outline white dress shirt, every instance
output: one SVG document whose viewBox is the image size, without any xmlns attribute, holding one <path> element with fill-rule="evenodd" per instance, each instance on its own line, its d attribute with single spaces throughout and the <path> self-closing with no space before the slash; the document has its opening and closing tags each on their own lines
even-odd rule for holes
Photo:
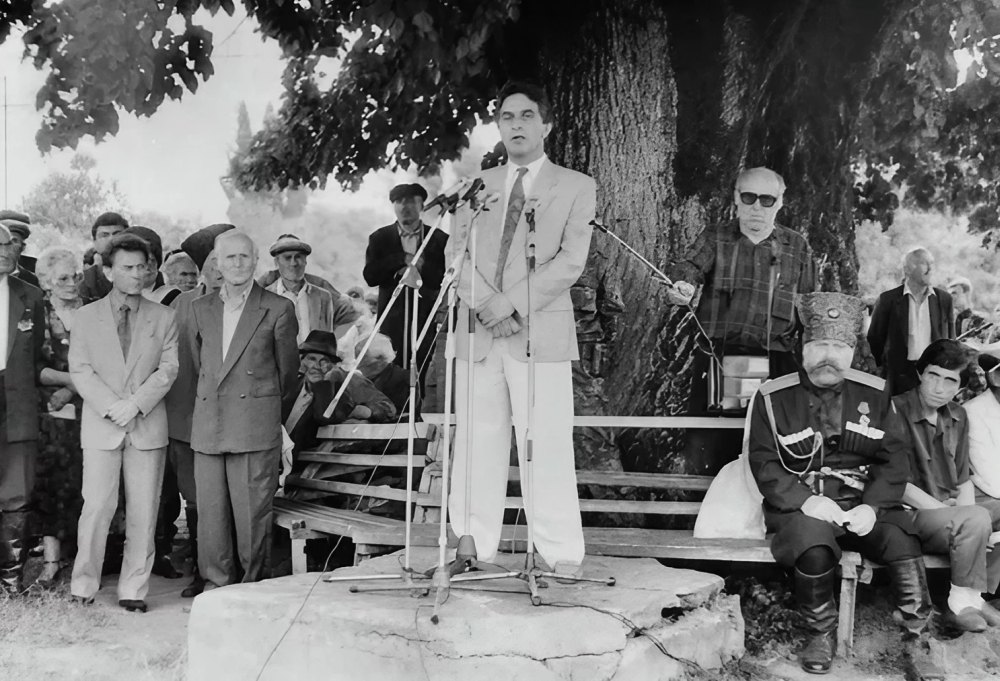
<svg viewBox="0 0 1000 681">
<path fill-rule="evenodd" d="M 223 359 L 224 361 L 227 354 L 233 338 L 235 331 L 244 309 L 249 293 L 252 288 L 252 284 L 247 286 L 243 293 L 235 298 L 230 298 L 227 290 L 227 286 L 223 285 L 219 290 L 219 295 L 223 303 L 222 343 Z"/>
<path fill-rule="evenodd" d="M 543 154 L 540 158 L 533 161 L 525 166 L 521 166 L 511 163 L 507 163 L 507 175 L 503 200 L 505 208 L 505 220 L 506 218 L 506 209 L 511 191 L 516 180 L 518 168 L 526 167 L 528 172 L 523 175 L 522 184 L 526 202 L 531 196 L 531 189 L 541 167 L 548 157 Z"/>
<path fill-rule="evenodd" d="M 929 310 L 929 298 L 935 294 L 933 287 L 928 286 L 922 302 L 918 304 L 914 293 L 906 282 L 904 286 L 904 294 L 907 298 L 908 306 L 908 326 L 907 349 L 907 360 L 916 361 L 931 342 L 931 324 Z"/>
<path fill-rule="evenodd" d="M 0 277 L 0 371 L 5 371 L 8 352 L 7 346 L 9 333 L 9 308 L 10 302 L 9 275 Z"/>
<path fill-rule="evenodd" d="M 308 303 L 308 288 L 313 285 L 306 281 L 297 293 L 291 291 L 286 288 L 283 279 L 279 278 L 275 283 L 268 287 L 269 290 L 288 299 L 293 303 L 298 323 L 298 331 L 297 342 L 300 344 L 305 341 L 311 331 L 310 318 L 310 313 Z"/>
<path fill-rule="evenodd" d="M 1000 404 L 991 389 L 967 401 L 964 405 L 969 421 L 969 459 L 971 471 L 971 478 L 976 488 L 994 498 L 1000 498 Z"/>
</svg>

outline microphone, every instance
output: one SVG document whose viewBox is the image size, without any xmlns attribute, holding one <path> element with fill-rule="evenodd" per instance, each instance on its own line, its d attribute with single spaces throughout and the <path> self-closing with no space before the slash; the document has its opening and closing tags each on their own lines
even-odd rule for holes
<svg viewBox="0 0 1000 681">
<path fill-rule="evenodd" d="M 459 201 L 462 204 L 470 201 L 485 187 L 485 183 L 479 176 L 473 180 L 471 185 L 467 192 L 463 195 Z"/>
<path fill-rule="evenodd" d="M 463 179 L 448 189 L 442 192 L 428 204 L 424 206 L 423 211 L 425 212 L 440 206 L 446 206 L 445 210 L 449 210 L 455 206 L 459 200 L 459 195 L 472 181 L 468 179 Z"/>
<path fill-rule="evenodd" d="M 526 203 L 525 216 L 527 227 L 527 236 L 526 240 L 527 254 L 527 266 L 529 272 L 534 272 L 536 263 L 535 250 L 535 237 L 536 233 L 535 224 L 535 211 L 538 201 L 538 197 L 529 197 Z"/>
<path fill-rule="evenodd" d="M 608 233 L 609 229 L 603 222 L 599 217 L 595 217 L 592 221 L 590 221 L 589 225 L 603 232 Z"/>
</svg>

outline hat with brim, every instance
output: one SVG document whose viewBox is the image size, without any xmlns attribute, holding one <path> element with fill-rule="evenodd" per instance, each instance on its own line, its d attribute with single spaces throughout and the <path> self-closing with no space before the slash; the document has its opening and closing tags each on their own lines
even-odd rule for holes
<svg viewBox="0 0 1000 681">
<path fill-rule="evenodd" d="M 312 250 L 311 246 L 293 235 L 286 235 L 281 237 L 273 244 L 269 247 L 269 252 L 272 256 L 276 256 L 283 252 L 294 251 L 301 252 L 307 255 L 311 254 Z"/>
<path fill-rule="evenodd" d="M 424 201 L 426 201 L 428 194 L 425 188 L 419 184 L 415 183 L 404 184 L 395 185 L 390 191 L 389 196 L 390 202 L 394 202 L 402 200 L 406 198 L 415 197 L 419 197 Z"/>
<path fill-rule="evenodd" d="M 854 296 L 836 292 L 815 292 L 795 296 L 795 304 L 803 325 L 803 343 L 819 340 L 836 340 L 841 341 L 852 347 L 856 346 L 862 327 L 865 306 L 862 300 Z"/>
<path fill-rule="evenodd" d="M 204 267 L 205 262 L 214 248 L 215 239 L 224 232 L 235 229 L 234 225 L 226 223 L 216 223 L 201 229 L 188 236 L 181 244 L 181 249 L 191 257 L 201 271 Z"/>
<path fill-rule="evenodd" d="M 9 218 L 4 219 L 0 219 L 0 223 L 4 225 L 12 235 L 17 233 L 24 241 L 30 236 L 30 226 L 25 222 L 17 219 Z"/>
<path fill-rule="evenodd" d="M 299 346 L 299 354 L 314 353 L 322 354 L 330 358 L 333 362 L 337 363 L 341 361 L 341 357 L 337 354 L 337 339 L 334 333 L 329 331 L 313 330 Z"/>
</svg>

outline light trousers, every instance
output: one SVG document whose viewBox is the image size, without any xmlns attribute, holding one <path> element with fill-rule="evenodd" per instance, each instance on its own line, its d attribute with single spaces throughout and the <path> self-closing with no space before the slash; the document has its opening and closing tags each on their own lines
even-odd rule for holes
<svg viewBox="0 0 1000 681">
<path fill-rule="evenodd" d="M 457 424 L 449 510 L 453 531 L 459 536 L 471 534 L 475 540 L 479 559 L 487 562 L 495 559 L 501 535 L 510 460 L 511 426 L 515 431 L 523 497 L 528 518 L 533 524 L 535 549 L 552 568 L 557 563 L 581 564 L 584 554 L 584 543 L 576 482 L 572 433 L 574 410 L 570 361 L 535 363 L 535 411 L 531 484 L 526 473 L 525 440 L 528 416 L 528 363 L 511 358 L 507 339 L 495 339 L 489 355 L 473 365 L 473 415 L 470 423 L 467 404 L 470 362 L 456 360 L 456 410 Z M 471 456 L 467 446 L 467 433 L 471 426 L 473 436 Z"/>
<path fill-rule="evenodd" d="M 957 586 L 971 588 L 984 593 L 994 593 L 1000 584 L 1000 549 L 987 551 L 987 540 L 993 531 L 1000 528 L 1000 500 L 977 501 L 973 506 L 960 506 L 914 511 L 914 523 L 919 533 L 924 552 L 948 555 L 950 559 L 951 583 Z"/>
<path fill-rule="evenodd" d="M 154 539 L 167 447 L 150 450 L 136 450 L 127 434 L 122 445 L 115 450 L 83 449 L 83 469 L 82 494 L 84 501 L 78 528 L 78 551 L 74 564 L 71 583 L 71 594 L 86 598 L 93 597 L 100 587 L 108 531 L 119 501 L 119 481 L 123 479 L 125 498 L 125 526 L 126 540 L 117 590 L 119 599 L 139 600 L 145 598 L 155 554 Z"/>
</svg>

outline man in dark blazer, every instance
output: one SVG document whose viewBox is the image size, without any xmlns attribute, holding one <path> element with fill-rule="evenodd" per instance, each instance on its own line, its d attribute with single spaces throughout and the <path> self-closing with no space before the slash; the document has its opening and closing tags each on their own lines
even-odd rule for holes
<svg viewBox="0 0 1000 681">
<path fill-rule="evenodd" d="M 378 315 L 383 313 L 396 286 L 409 265 L 413 263 L 413 257 L 422 242 L 432 230 L 421 222 L 421 212 L 428 193 L 420 184 L 399 184 L 390 191 L 390 197 L 397 219 L 395 223 L 380 228 L 370 235 L 363 274 L 368 286 L 379 286 Z M 440 289 L 446 266 L 444 253 L 448 237 L 440 231 L 434 231 L 429 244 L 415 266 L 422 282 L 419 292 L 417 319 L 421 329 L 426 322 Z M 389 337 L 396 352 L 395 363 L 407 369 L 410 362 L 410 292 L 406 289 L 395 302 L 380 331 Z M 432 352 L 435 338 L 433 332 L 428 334 L 416 353 L 420 369 L 419 388 L 422 394 L 428 359 Z"/>
<path fill-rule="evenodd" d="M 915 368 L 922 351 L 934 340 L 955 338 L 955 331 L 952 298 L 946 290 L 930 286 L 933 258 L 925 248 L 917 247 L 907 252 L 903 259 L 904 284 L 881 293 L 875 306 L 867 336 L 875 360 L 882 369 L 892 395 L 898 395 L 915 387 L 920 383 Z"/>
<path fill-rule="evenodd" d="M 120 214 L 113 212 L 105 212 L 96 219 L 92 227 L 92 235 L 95 254 L 95 263 L 84 270 L 83 277 L 80 284 L 80 293 L 84 304 L 103 298 L 113 289 L 112 283 L 105 274 L 101 255 L 114 235 L 129 228 L 129 222 Z"/>
<path fill-rule="evenodd" d="M 44 364 L 42 349 L 44 337 L 44 310 L 41 291 L 11 276 L 17 265 L 17 246 L 7 228 L 0 224 L 0 591 L 13 595 L 20 593 L 29 536 L 27 525 L 28 505 L 33 483 L 33 467 L 38 436 L 37 381 Z"/>
<path fill-rule="evenodd" d="M 241 230 L 228 230 L 215 239 L 215 254 L 224 282 L 218 292 L 194 300 L 185 338 L 198 380 L 191 434 L 198 511 L 199 569 L 207 590 L 232 583 L 238 578 L 233 553 L 233 524 L 243 582 L 254 582 L 265 576 L 272 517 L 272 501 L 278 482 L 284 397 L 296 389 L 299 364 L 295 310 L 291 302 L 258 286 L 252 279 L 259 255 L 253 241 Z"/>
</svg>

